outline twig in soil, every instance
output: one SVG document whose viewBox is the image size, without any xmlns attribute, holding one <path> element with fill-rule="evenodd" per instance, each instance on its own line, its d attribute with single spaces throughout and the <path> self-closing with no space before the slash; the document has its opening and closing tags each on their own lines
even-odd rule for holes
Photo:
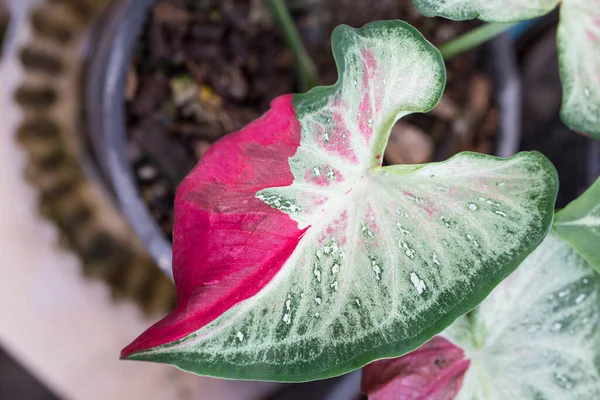
<svg viewBox="0 0 600 400">
<path fill-rule="evenodd" d="M 444 60 L 448 60 L 482 44 L 511 28 L 518 23 L 488 23 L 462 35 L 438 47 Z"/>
<path fill-rule="evenodd" d="M 275 18 L 283 30 L 286 42 L 293 52 L 295 57 L 299 78 L 299 89 L 304 92 L 317 85 L 318 81 L 317 71 L 315 66 L 304 45 L 296 27 L 292 19 L 288 9 L 283 0 L 270 0 L 272 11 Z"/>
</svg>

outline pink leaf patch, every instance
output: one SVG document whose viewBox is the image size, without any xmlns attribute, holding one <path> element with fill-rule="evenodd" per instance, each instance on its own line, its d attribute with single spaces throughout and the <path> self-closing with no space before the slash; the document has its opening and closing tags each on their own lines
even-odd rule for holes
<svg viewBox="0 0 600 400">
<path fill-rule="evenodd" d="M 303 232 L 288 215 L 271 207 L 255 197 L 258 191 L 268 187 L 290 185 L 293 180 L 287 159 L 294 155 L 300 140 L 300 129 L 291 103 L 292 95 L 285 95 L 274 100 L 268 113 L 239 132 L 228 135 L 213 145 L 198 165 L 179 187 L 175 203 L 175 216 L 173 268 L 178 298 L 178 306 L 170 315 L 150 328 L 122 351 L 122 358 L 137 351 L 178 340 L 199 329 L 236 304 L 254 295 L 271 280 L 295 248 Z"/>
</svg>

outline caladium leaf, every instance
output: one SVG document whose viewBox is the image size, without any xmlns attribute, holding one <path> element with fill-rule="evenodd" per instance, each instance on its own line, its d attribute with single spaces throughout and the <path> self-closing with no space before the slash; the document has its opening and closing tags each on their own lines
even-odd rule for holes
<svg viewBox="0 0 600 400">
<path fill-rule="evenodd" d="M 554 225 L 554 231 L 562 240 L 569 244 L 593 267 L 600 272 L 600 177 L 585 193 L 571 203 L 565 208 L 556 214 Z"/>
<path fill-rule="evenodd" d="M 465 357 L 464 352 L 458 347 L 441 337 L 437 336 L 416 350 L 402 357 L 377 361 L 364 367 L 361 386 L 362 392 L 368 395 L 369 400 L 449 400 L 454 399 L 462 384 L 462 378 L 470 363 Z"/>
<path fill-rule="evenodd" d="M 478 18 L 484 21 L 497 22 L 512 22 L 525 20 L 541 16 L 546 14 L 556 7 L 560 0 L 413 0 L 415 6 L 423 15 L 431 17 L 435 16 L 439 16 L 455 20 L 466 20 Z"/>
<path fill-rule="evenodd" d="M 600 0 L 564 0 L 561 7 L 560 20 L 558 31 L 558 44 L 560 73 L 563 90 L 561 117 L 567 126 L 580 132 L 588 134 L 596 138 L 600 138 Z"/>
<path fill-rule="evenodd" d="M 401 355 L 420 346 L 462 314 L 473 308 L 540 243 L 550 226 L 557 187 L 556 171 L 546 158 L 537 153 L 523 153 L 506 160 L 470 153 L 461 154 L 446 162 L 427 165 L 381 167 L 382 155 L 394 122 L 405 114 L 430 110 L 438 101 L 444 86 L 445 71 L 439 52 L 408 24 L 398 21 L 371 23 L 360 29 L 338 26 L 333 35 L 334 54 L 341 74 L 338 82 L 330 87 L 312 89 L 308 94 L 281 97 L 272 102 L 272 109 L 262 118 L 216 143 L 178 189 L 175 207 L 174 252 L 174 274 L 178 295 L 178 308 L 124 350 L 123 357 L 169 363 L 198 374 L 245 379 L 301 381 L 339 375 L 379 358 Z"/>
<path fill-rule="evenodd" d="M 556 237 L 549 235 L 539 248 L 477 308 L 467 316 L 462 317 L 445 332 L 446 337 L 463 348 L 471 363 L 464 377 L 463 385 L 455 399 L 513 399 L 584 400 L 600 398 L 600 276 L 573 249 Z"/>
</svg>

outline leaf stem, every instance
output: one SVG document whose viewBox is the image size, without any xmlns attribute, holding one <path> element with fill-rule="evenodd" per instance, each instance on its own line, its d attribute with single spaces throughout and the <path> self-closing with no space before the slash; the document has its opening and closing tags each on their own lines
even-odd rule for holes
<svg viewBox="0 0 600 400">
<path fill-rule="evenodd" d="M 271 7 L 275 18 L 281 27 L 288 45 L 294 54 L 299 77 L 299 90 L 306 91 L 318 84 L 317 70 L 303 43 L 296 27 L 292 19 L 288 9 L 283 0 L 270 0 Z"/>
<path fill-rule="evenodd" d="M 509 29 L 518 23 L 487 23 L 448 42 L 440 46 L 439 49 L 445 61 L 452 58 L 484 43 Z"/>
</svg>

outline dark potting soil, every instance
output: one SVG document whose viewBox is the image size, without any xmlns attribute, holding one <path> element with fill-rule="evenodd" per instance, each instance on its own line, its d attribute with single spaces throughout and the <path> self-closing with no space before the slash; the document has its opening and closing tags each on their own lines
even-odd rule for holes
<svg viewBox="0 0 600 400">
<path fill-rule="evenodd" d="M 178 184 L 200 159 L 212 143 L 224 135 L 237 130 L 264 113 L 275 96 L 297 91 L 293 56 L 271 14 L 267 0 L 158 0 L 147 22 L 129 71 L 126 91 L 129 139 L 129 154 L 143 198 L 165 234 L 171 239 L 174 194 Z M 474 50 L 447 62 L 448 74 L 447 89 L 438 107 L 430 113 L 408 116 L 394 127 L 385 156 L 387 163 L 420 163 L 447 158 L 458 152 L 468 150 L 491 153 L 499 113 L 492 100 L 492 81 L 478 66 L 480 51 Z M 411 0 L 289 0 L 288 5 L 310 55 L 317 65 L 321 84 L 333 84 L 338 77 L 331 53 L 330 36 L 334 27 L 342 23 L 357 27 L 374 20 L 398 18 L 413 24 L 432 44 L 439 45 L 472 28 L 470 23 L 423 17 L 414 9 Z"/>
</svg>

